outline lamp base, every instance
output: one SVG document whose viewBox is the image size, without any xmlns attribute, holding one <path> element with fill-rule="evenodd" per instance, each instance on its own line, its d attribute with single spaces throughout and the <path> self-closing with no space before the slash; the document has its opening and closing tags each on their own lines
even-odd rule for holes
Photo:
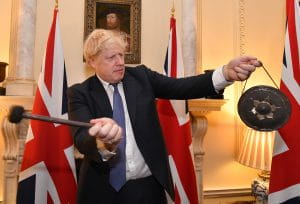
<svg viewBox="0 0 300 204">
<path fill-rule="evenodd" d="M 268 171 L 262 171 L 258 173 L 258 175 L 259 177 L 254 180 L 251 185 L 251 189 L 252 195 L 256 198 L 256 202 L 262 204 L 267 204 L 268 202 L 268 196 L 269 190 L 268 192 L 269 184 L 270 172 Z"/>
<path fill-rule="evenodd" d="M 261 178 L 263 180 L 268 180 L 269 182 L 270 176 L 270 171 L 263 170 L 258 173 L 259 178 Z"/>
</svg>

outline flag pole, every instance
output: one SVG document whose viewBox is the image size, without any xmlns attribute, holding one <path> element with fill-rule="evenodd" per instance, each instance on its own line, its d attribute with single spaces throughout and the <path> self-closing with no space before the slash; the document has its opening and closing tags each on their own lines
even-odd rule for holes
<svg viewBox="0 0 300 204">
<path fill-rule="evenodd" d="M 55 0 L 55 8 L 58 9 L 58 0 Z"/>
</svg>

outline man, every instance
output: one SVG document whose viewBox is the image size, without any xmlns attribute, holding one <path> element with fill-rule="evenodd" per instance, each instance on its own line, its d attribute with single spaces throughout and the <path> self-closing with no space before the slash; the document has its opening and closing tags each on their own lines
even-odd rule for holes
<svg viewBox="0 0 300 204">
<path fill-rule="evenodd" d="M 85 42 L 84 53 L 87 65 L 95 70 L 96 74 L 80 84 L 73 85 L 68 91 L 69 107 L 69 119 L 89 122 L 94 125 L 89 129 L 76 127 L 72 128 L 75 144 L 79 151 L 85 156 L 80 171 L 78 189 L 78 203 L 94 203 L 117 204 L 121 203 L 140 204 L 148 203 L 153 204 L 166 203 L 166 191 L 170 197 L 174 199 L 174 190 L 166 151 L 156 109 L 155 98 L 174 99 L 189 99 L 202 97 L 215 94 L 234 81 L 246 80 L 259 64 L 255 57 L 244 56 L 232 60 L 226 65 L 206 74 L 180 79 L 170 78 L 153 71 L 142 65 L 132 68 L 124 67 L 124 53 L 126 45 L 122 39 L 111 31 L 99 29 L 92 32 Z M 120 184 L 117 189 L 113 180 L 122 175 L 122 171 L 112 177 L 117 165 L 124 161 L 124 180 L 116 183 Z M 115 116 L 115 112 L 120 109 L 116 102 L 118 93 L 121 97 L 124 123 Z M 121 149 L 126 142 L 125 152 Z M 115 158 L 119 158 L 119 163 L 115 163 Z M 118 123 L 111 119 L 115 119 Z"/>
</svg>

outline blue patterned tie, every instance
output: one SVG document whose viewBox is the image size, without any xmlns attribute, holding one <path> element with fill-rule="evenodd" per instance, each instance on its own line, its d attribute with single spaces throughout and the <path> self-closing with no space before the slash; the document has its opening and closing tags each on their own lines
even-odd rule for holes
<svg viewBox="0 0 300 204">
<path fill-rule="evenodd" d="M 126 157 L 125 153 L 126 145 L 126 136 L 125 117 L 122 99 L 119 92 L 117 84 L 112 84 L 114 88 L 113 99 L 113 118 L 122 129 L 122 138 L 117 148 L 117 154 L 111 159 L 110 163 L 111 167 L 109 181 L 113 188 L 117 191 L 119 191 L 126 182 Z"/>
</svg>

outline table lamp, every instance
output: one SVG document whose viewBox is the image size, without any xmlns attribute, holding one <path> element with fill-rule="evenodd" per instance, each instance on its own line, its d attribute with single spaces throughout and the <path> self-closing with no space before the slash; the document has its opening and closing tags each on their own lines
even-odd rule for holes
<svg viewBox="0 0 300 204">
<path fill-rule="evenodd" d="M 269 132 L 263 131 L 265 132 L 255 130 L 250 128 L 247 128 L 245 136 L 239 153 L 238 162 L 246 166 L 254 168 L 261 170 L 258 174 L 258 178 L 255 179 L 251 185 L 252 193 L 256 198 L 256 199 L 262 203 L 267 203 L 268 191 L 270 172 L 271 166 L 272 156 L 274 141 L 274 131 Z"/>
</svg>

